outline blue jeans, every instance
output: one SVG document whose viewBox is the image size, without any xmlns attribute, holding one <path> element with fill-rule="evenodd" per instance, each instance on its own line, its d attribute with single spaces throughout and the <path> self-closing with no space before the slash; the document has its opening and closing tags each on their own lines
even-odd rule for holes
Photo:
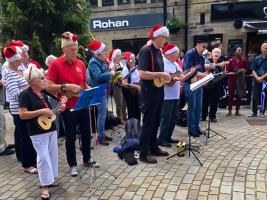
<svg viewBox="0 0 267 200">
<path fill-rule="evenodd" d="M 103 96 L 101 99 L 101 103 L 97 105 L 98 112 L 97 121 L 98 135 L 99 140 L 104 139 L 105 133 L 105 122 L 107 114 L 108 105 L 107 96 Z"/>
<path fill-rule="evenodd" d="M 202 110 L 202 97 L 203 91 L 202 87 L 199 88 L 193 91 L 190 90 L 190 83 L 184 82 L 183 85 L 183 91 L 185 94 L 186 100 L 188 105 L 187 114 L 187 121 L 188 131 L 191 132 L 195 132 L 200 130 L 199 123 Z"/>
</svg>

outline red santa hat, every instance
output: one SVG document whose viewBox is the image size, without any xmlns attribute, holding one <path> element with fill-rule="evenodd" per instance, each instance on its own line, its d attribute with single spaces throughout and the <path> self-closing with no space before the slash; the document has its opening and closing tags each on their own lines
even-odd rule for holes
<svg viewBox="0 0 267 200">
<path fill-rule="evenodd" d="M 31 61 L 28 66 L 29 67 L 40 69 L 42 69 L 42 68 L 39 62 L 35 61 L 36 60 L 31 60 Z"/>
<path fill-rule="evenodd" d="M 61 48 L 63 48 L 70 45 L 78 45 L 78 36 L 70 32 L 64 32 L 61 36 Z"/>
<path fill-rule="evenodd" d="M 179 49 L 175 44 L 169 43 L 165 45 L 163 49 L 163 53 L 166 55 L 172 54 L 173 53 L 177 51 L 179 52 Z"/>
<path fill-rule="evenodd" d="M 167 27 L 160 24 L 156 24 L 158 25 L 154 25 L 151 30 L 148 37 L 150 41 L 151 40 L 153 39 L 151 38 L 159 37 L 157 36 L 164 35 L 166 32 L 168 36 L 169 35 L 169 31 Z"/>
<path fill-rule="evenodd" d="M 134 60 L 132 59 L 135 59 L 135 56 L 132 52 L 128 51 L 124 53 L 123 59 L 130 62 Z"/>
<path fill-rule="evenodd" d="M 15 46 L 19 47 L 22 51 L 27 52 L 29 50 L 29 46 L 23 43 L 22 41 L 18 40 L 13 40 L 9 42 L 8 46 Z"/>
<path fill-rule="evenodd" d="M 21 55 L 18 51 L 20 50 L 14 46 L 8 46 L 4 48 L 4 54 L 6 61 L 10 63 L 11 62 L 13 62 L 21 59 Z"/>
<path fill-rule="evenodd" d="M 116 56 L 121 55 L 121 53 L 122 53 L 120 49 L 112 49 L 109 54 L 109 57 L 110 61 L 113 61 Z"/>
<path fill-rule="evenodd" d="M 91 50 L 95 55 L 101 54 L 105 49 L 105 47 L 106 47 L 104 43 L 96 40 L 95 40 L 91 42 L 87 45 L 87 48 Z"/>
</svg>

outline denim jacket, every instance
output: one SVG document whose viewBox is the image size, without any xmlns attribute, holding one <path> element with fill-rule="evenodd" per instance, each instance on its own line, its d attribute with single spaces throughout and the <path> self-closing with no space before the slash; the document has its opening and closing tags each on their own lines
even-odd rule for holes
<svg viewBox="0 0 267 200">
<path fill-rule="evenodd" d="M 107 72 L 108 68 L 108 67 L 105 62 L 98 59 L 94 56 L 89 60 L 87 71 L 88 76 L 89 74 L 89 83 L 88 83 L 91 87 L 95 87 L 103 83 L 104 83 L 108 82 L 111 78 L 112 76 L 111 74 Z"/>
</svg>

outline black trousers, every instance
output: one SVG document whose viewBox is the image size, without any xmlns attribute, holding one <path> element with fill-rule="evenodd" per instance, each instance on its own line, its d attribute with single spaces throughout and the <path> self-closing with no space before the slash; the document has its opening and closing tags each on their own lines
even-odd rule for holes
<svg viewBox="0 0 267 200">
<path fill-rule="evenodd" d="M 257 82 L 254 78 L 253 80 L 253 84 L 252 95 L 252 112 L 257 114 L 258 109 L 258 105 L 261 103 L 260 100 L 262 88 L 262 83 Z M 265 107 L 264 107 L 262 112 L 265 113 L 265 109 L 266 105 L 267 95 L 265 98 Z"/>
<path fill-rule="evenodd" d="M 203 87 L 203 92 L 202 109 L 202 118 L 206 119 L 207 115 L 208 117 L 208 112 L 209 114 L 209 116 L 211 119 L 215 119 L 216 117 L 217 110 L 219 103 L 220 97 L 222 90 L 222 86 L 220 85 L 216 85 L 213 87 Z M 210 106 L 210 110 L 209 111 L 209 106 Z"/>
<path fill-rule="evenodd" d="M 33 146 L 32 142 L 28 133 L 27 132 L 26 121 L 22 120 L 18 114 L 12 114 L 15 127 L 14 133 L 15 145 L 16 156 L 19 161 L 21 161 L 22 165 L 22 167 L 26 168 L 31 167 L 36 165 L 36 156 L 37 158 L 36 152 Z"/>
<path fill-rule="evenodd" d="M 141 131 L 140 142 L 140 157 L 144 157 L 148 155 L 149 153 L 154 152 L 158 150 L 157 135 L 158 129 L 160 125 L 161 115 L 161 108 L 164 98 L 164 92 L 163 88 L 153 88 L 153 86 L 149 87 L 145 86 L 142 86 L 141 91 L 142 104 L 141 105 L 141 111 L 143 114 L 143 122 Z"/>
<path fill-rule="evenodd" d="M 67 110 L 63 112 L 62 113 L 63 121 L 64 119 L 66 138 L 65 143 L 67 157 L 67 161 L 70 167 L 75 166 L 77 166 L 76 157 L 76 150 L 75 145 L 77 130 L 77 126 L 79 126 L 79 128 L 81 136 L 81 150 L 83 157 L 83 161 L 85 162 L 89 161 L 91 157 L 90 154 L 91 151 L 90 144 L 91 139 L 90 124 L 89 109 L 84 109 L 80 110 L 74 111 Z"/>
<path fill-rule="evenodd" d="M 137 91 L 131 91 L 131 89 L 123 88 L 122 87 L 122 91 L 126 102 L 128 115 L 128 119 L 134 118 L 139 120 L 140 121 L 141 112 L 140 109 L 140 93 Z"/>
</svg>

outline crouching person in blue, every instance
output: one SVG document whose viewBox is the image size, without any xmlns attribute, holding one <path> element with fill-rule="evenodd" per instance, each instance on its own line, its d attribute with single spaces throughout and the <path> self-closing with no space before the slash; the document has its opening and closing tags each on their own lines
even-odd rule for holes
<svg viewBox="0 0 267 200">
<path fill-rule="evenodd" d="M 193 91 L 190 90 L 190 84 L 206 76 L 204 67 L 205 61 L 204 57 L 202 55 L 205 50 L 207 47 L 207 38 L 203 36 L 197 38 L 195 47 L 186 52 L 184 59 L 183 66 L 183 70 L 186 71 L 190 70 L 192 67 L 196 67 L 197 65 L 197 70 L 193 73 L 191 77 L 187 79 L 183 82 L 183 88 L 188 106 L 187 114 L 187 118 L 188 132 L 189 136 L 198 137 L 202 134 L 202 132 L 199 126 L 200 119 L 202 108 L 202 96 L 203 92 L 202 87 L 199 88 Z"/>
<path fill-rule="evenodd" d="M 89 61 L 87 72 L 89 75 L 89 84 L 91 87 L 95 87 L 101 84 L 109 82 L 115 73 L 114 71 L 108 72 L 108 67 L 106 63 L 105 64 L 105 59 L 104 55 L 106 48 L 104 43 L 95 40 L 90 43 L 89 43 L 87 47 L 94 53 L 94 55 Z M 108 106 L 108 102 L 107 95 L 106 95 L 101 98 L 101 102 L 98 106 L 97 104 L 98 114 L 97 119 L 98 139 L 98 143 L 102 145 L 109 145 L 108 141 L 112 141 L 112 138 L 107 136 L 105 133 L 105 122 L 107 114 Z"/>
<path fill-rule="evenodd" d="M 57 137 L 57 133 L 55 123 L 51 121 L 52 124 L 51 127 L 43 128 L 37 123 L 39 116 L 50 118 L 55 115 L 54 114 L 49 103 L 47 96 L 41 91 L 45 89 L 45 84 L 46 84 L 43 72 L 41 69 L 30 67 L 24 72 L 24 76 L 30 87 L 21 93 L 19 99 L 19 113 L 22 120 L 26 120 L 27 126 L 27 131 L 32 141 L 34 148 L 37 153 L 37 165 L 39 178 L 42 189 L 41 195 L 41 199 L 49 199 L 50 197 L 48 190 L 48 186 L 56 186 L 55 179 L 58 175 L 58 154 Z M 65 111 L 65 100 L 62 100 L 61 105 L 60 103 L 59 111 Z"/>
</svg>

